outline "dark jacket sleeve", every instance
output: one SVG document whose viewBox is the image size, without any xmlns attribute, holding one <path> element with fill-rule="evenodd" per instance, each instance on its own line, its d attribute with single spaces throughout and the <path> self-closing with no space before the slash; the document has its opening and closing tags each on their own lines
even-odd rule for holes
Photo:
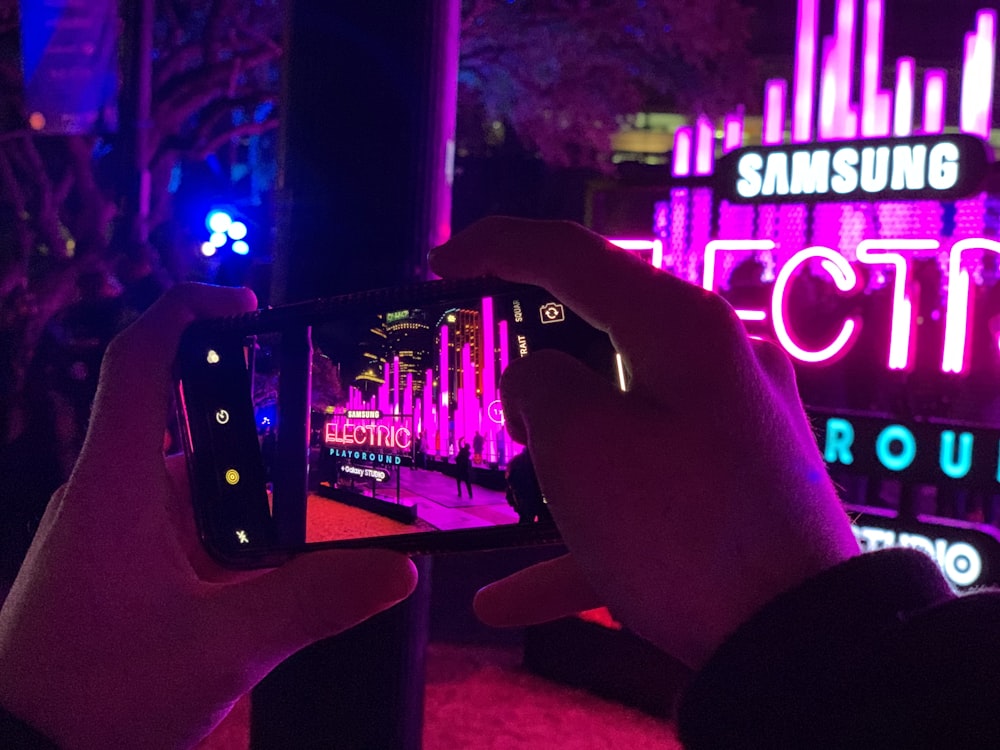
<svg viewBox="0 0 1000 750">
<path fill-rule="evenodd" d="M 861 555 L 819 575 L 769 603 L 721 646 L 689 686 L 678 713 L 679 734 L 687 750 L 714 748 L 1000 748 L 1000 591 L 987 590 L 956 596 L 931 559 L 919 551 L 893 549 Z"/>
</svg>

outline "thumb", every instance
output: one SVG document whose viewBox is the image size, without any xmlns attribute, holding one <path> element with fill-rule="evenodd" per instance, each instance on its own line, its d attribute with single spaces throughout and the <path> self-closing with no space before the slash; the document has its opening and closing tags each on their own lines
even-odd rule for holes
<svg viewBox="0 0 1000 750">
<path fill-rule="evenodd" d="M 367 549 L 363 550 L 332 550 L 303 554 L 280 567 L 255 578 L 226 586 L 221 595 L 221 611 L 240 613 L 244 659 L 277 661 L 319 640 L 337 634 L 390 607 L 409 596 L 417 582 L 416 568 L 406 556 L 388 550 Z"/>
</svg>

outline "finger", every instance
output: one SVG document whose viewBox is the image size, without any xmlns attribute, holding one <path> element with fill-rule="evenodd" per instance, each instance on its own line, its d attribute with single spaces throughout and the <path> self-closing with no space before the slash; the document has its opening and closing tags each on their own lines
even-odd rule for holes
<svg viewBox="0 0 1000 750">
<path fill-rule="evenodd" d="M 601 606 L 603 602 L 592 589 L 571 554 L 535 565 L 483 588 L 476 595 L 473 603 L 475 614 L 486 624 L 499 627 L 532 625 L 550 621 L 558 618 Z"/>
<path fill-rule="evenodd" d="M 659 384 L 665 377 L 669 388 L 688 381 L 695 372 L 700 378 L 716 376 L 753 361 L 744 330 L 733 310 L 720 297 L 653 267 L 575 223 L 494 217 L 480 221 L 431 252 L 429 259 L 434 272 L 444 277 L 470 277 L 491 274 L 511 281 L 536 284 L 547 289 L 595 327 L 608 333 L 628 363 L 636 384 Z M 650 336 L 650 326 L 655 326 L 656 335 Z"/>
<path fill-rule="evenodd" d="M 320 639 L 334 635 L 388 608 L 409 596 L 417 582 L 416 568 L 406 556 L 386 550 L 370 549 L 315 552 L 304 554 L 254 579 L 223 587 L 219 604 L 223 613 L 240 613 L 241 636 L 247 659 L 272 658 L 280 659 Z"/>
<path fill-rule="evenodd" d="M 171 370 L 181 334 L 188 324 L 197 319 L 233 315 L 254 310 L 257 301 L 250 289 L 219 287 L 200 284 L 180 284 L 169 290 L 133 324 L 113 339 L 105 353 L 90 426 L 80 461 L 91 469 L 120 473 L 148 471 L 150 462 L 162 457 L 162 444 L 171 390 Z"/>
</svg>

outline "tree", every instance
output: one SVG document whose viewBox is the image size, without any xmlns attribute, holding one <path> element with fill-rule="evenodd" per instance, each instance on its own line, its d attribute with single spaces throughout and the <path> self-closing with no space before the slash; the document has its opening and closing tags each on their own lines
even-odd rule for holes
<svg viewBox="0 0 1000 750">
<path fill-rule="evenodd" d="M 42 135 L 29 129 L 20 68 L 18 0 L 0 0 L 0 474 L 5 480 L 0 491 L 1 532 L 17 529 L 2 545 L 16 563 L 26 541 L 23 530 L 38 517 L 53 487 L 63 481 L 82 441 L 102 353 L 110 337 L 173 282 L 190 275 L 194 254 L 203 237 L 188 237 L 179 243 L 156 242 L 140 247 L 111 244 L 127 188 L 123 180 L 120 135 Z M 273 175 L 273 164 L 253 163 L 261 141 L 275 131 L 283 14 L 283 0 L 155 0 L 152 102 L 147 168 L 151 179 L 150 229 L 153 237 L 172 235 L 173 213 L 178 194 L 191 186 L 187 176 L 210 164 L 224 187 L 258 167 Z"/>
<path fill-rule="evenodd" d="M 610 168 L 610 138 L 626 116 L 650 106 L 666 107 L 673 111 L 718 115 L 745 98 L 754 66 L 747 48 L 750 12 L 736 0 L 464 0 L 460 68 L 460 101 L 465 102 L 460 118 L 460 138 L 465 149 L 473 152 L 503 139 L 506 130 L 512 130 L 521 143 L 550 165 Z"/>
</svg>

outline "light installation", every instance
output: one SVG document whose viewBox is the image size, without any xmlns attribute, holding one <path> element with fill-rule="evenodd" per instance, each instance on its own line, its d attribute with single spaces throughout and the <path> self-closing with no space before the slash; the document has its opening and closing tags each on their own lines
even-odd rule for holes
<svg viewBox="0 0 1000 750">
<path fill-rule="evenodd" d="M 963 43 L 960 85 L 949 91 L 945 69 L 921 66 L 917 56 L 905 55 L 886 63 L 883 42 L 886 0 L 834 0 L 829 34 L 821 36 L 821 0 L 798 0 L 794 75 L 767 81 L 763 93 L 761 146 L 744 144 L 744 112 L 741 106 L 722 117 L 721 142 L 716 144 L 712 123 L 703 117 L 676 131 L 667 196 L 655 206 L 652 238 L 612 238 L 615 245 L 642 253 L 654 264 L 707 289 L 727 291 L 740 268 L 753 265 L 769 299 L 733 303 L 752 334 L 775 339 L 796 361 L 820 367 L 850 355 L 864 323 L 885 331 L 880 358 L 886 371 L 908 371 L 915 366 L 917 352 L 933 350 L 939 372 L 958 375 L 978 366 L 972 359 L 973 306 L 983 285 L 995 283 L 983 270 L 1000 266 L 984 256 L 1000 256 L 1000 217 L 978 179 L 967 181 L 970 172 L 985 173 L 992 113 L 998 11 L 984 8 L 974 15 Z M 818 284 L 825 296 L 845 299 L 822 340 L 803 340 L 804 312 L 793 300 Z M 886 288 L 890 302 L 878 321 L 866 320 L 846 302 L 860 294 Z M 920 333 L 917 289 L 924 300 L 937 293 L 943 301 L 933 316 L 943 328 L 943 341 Z M 917 271 L 930 263 L 938 269 L 938 289 L 930 289 Z M 958 122 L 946 123 L 946 112 L 958 111 Z M 958 106 L 947 107 L 949 95 L 956 97 Z M 1000 350 L 1000 338 L 994 332 L 994 350 Z"/>
</svg>

